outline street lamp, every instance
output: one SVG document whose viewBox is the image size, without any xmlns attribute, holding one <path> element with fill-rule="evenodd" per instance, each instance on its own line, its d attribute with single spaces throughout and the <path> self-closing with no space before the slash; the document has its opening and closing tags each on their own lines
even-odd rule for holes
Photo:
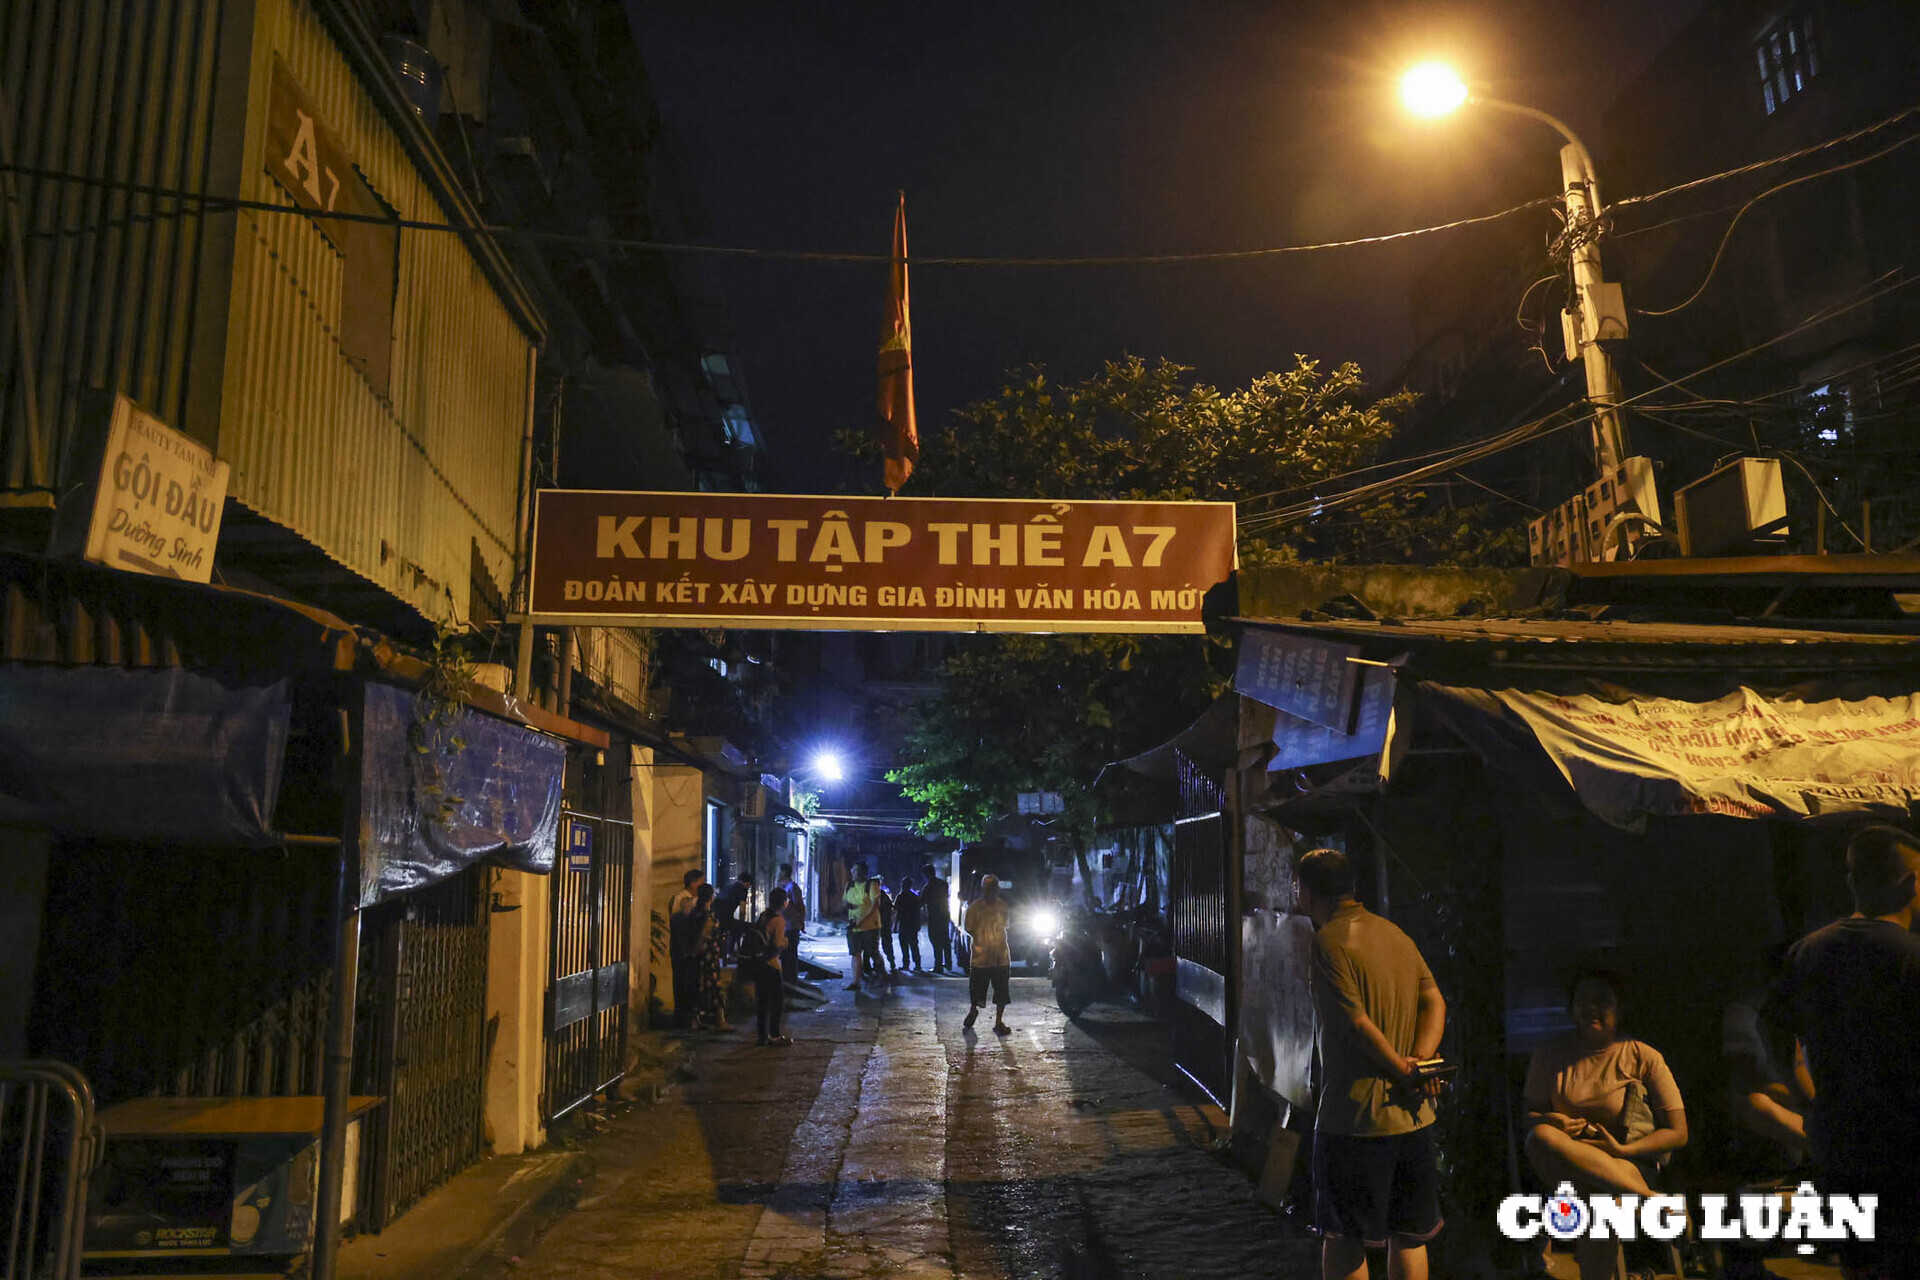
<svg viewBox="0 0 1920 1280">
<path fill-rule="evenodd" d="M 1410 68 L 1401 79 L 1401 94 L 1404 105 L 1414 114 L 1426 118 L 1436 118 L 1451 113 L 1469 98 L 1469 89 L 1450 67 L 1438 62 L 1425 62 Z"/>
<path fill-rule="evenodd" d="M 1601 476 L 1612 476 L 1626 454 L 1625 431 L 1617 410 L 1618 392 L 1609 354 L 1601 341 L 1626 337 L 1627 323 L 1620 285 L 1603 281 L 1598 246 L 1597 219 L 1602 206 L 1590 151 L 1564 122 L 1542 110 L 1476 94 L 1446 65 L 1430 61 L 1411 68 L 1401 79 L 1401 98 L 1409 111 L 1425 118 L 1439 118 L 1467 103 L 1532 118 L 1555 129 L 1567 142 L 1560 151 L 1569 253 L 1574 285 L 1573 302 L 1562 315 L 1567 358 L 1583 360 L 1588 400 L 1593 410 L 1593 445 Z"/>
<path fill-rule="evenodd" d="M 829 783 L 837 783 L 843 780 L 845 776 L 844 764 L 836 752 L 829 750 L 821 750 L 812 759 L 812 772 L 820 779 Z"/>
</svg>

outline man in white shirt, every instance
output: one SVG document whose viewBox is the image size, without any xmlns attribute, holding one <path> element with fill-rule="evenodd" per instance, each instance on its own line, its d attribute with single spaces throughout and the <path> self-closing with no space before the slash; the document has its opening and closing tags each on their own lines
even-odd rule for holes
<svg viewBox="0 0 1920 1280">
<path fill-rule="evenodd" d="M 981 895 L 966 906 L 961 926 L 971 939 L 969 974 L 970 1009 L 963 1022 L 964 1027 L 971 1028 L 985 1003 L 990 983 L 996 1008 L 995 1034 L 1006 1035 L 1012 1031 L 1004 1019 L 1004 1010 L 1010 1002 L 1011 955 L 1008 938 L 1009 904 L 1000 894 L 1000 883 L 996 876 L 988 875 L 983 878 Z"/>
</svg>

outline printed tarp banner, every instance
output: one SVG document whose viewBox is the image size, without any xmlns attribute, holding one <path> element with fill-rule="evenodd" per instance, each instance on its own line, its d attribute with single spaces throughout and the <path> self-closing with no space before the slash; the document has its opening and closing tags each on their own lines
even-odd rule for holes
<svg viewBox="0 0 1920 1280">
<path fill-rule="evenodd" d="M 290 708 L 286 683 L 236 687 L 184 669 L 130 670 L 99 666 L 70 667 L 0 664 L 0 821 L 46 826 L 63 837 L 193 845 L 264 846 L 278 842 L 271 823 L 284 763 Z"/>
<path fill-rule="evenodd" d="M 415 723 L 415 697 L 404 690 L 374 683 L 366 689 L 362 779 L 363 805 L 362 905 L 371 905 L 390 895 L 431 885 L 483 860 L 543 875 L 553 870 L 566 754 L 561 740 L 463 707 L 449 730 L 420 733 Z M 415 748 L 420 740 L 430 745 L 426 752 Z"/>
<path fill-rule="evenodd" d="M 1813 702 L 1767 699 L 1746 686 L 1709 703 L 1653 698 L 1608 702 L 1595 697 L 1449 687 L 1423 682 L 1421 692 L 1454 730 L 1497 765 L 1523 776 L 1541 773 L 1540 753 L 1592 813 L 1615 826 L 1638 830 L 1651 815 L 1712 814 L 1748 818 L 1797 818 L 1866 810 L 1905 815 L 1920 795 L 1920 694 Z"/>
</svg>

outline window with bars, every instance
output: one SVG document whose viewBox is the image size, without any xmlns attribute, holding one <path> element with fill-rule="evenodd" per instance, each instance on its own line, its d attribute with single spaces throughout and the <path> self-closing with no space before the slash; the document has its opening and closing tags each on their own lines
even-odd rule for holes
<svg viewBox="0 0 1920 1280">
<path fill-rule="evenodd" d="M 1816 36 L 1811 18 L 1805 15 L 1794 15 L 1783 20 L 1766 33 L 1757 43 L 1755 51 L 1765 111 L 1770 117 L 1791 99 L 1805 91 L 1811 81 L 1821 71 Z"/>
</svg>

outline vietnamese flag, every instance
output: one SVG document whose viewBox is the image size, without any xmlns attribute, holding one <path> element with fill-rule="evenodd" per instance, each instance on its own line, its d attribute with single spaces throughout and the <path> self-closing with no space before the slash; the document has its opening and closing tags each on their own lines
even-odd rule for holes
<svg viewBox="0 0 1920 1280">
<path fill-rule="evenodd" d="M 901 191 L 895 219 L 889 275 L 888 303 L 879 346 L 877 399 L 879 436 L 884 458 L 884 484 L 891 493 L 899 490 L 911 475 L 920 450 L 914 410 L 904 195 Z"/>
</svg>

